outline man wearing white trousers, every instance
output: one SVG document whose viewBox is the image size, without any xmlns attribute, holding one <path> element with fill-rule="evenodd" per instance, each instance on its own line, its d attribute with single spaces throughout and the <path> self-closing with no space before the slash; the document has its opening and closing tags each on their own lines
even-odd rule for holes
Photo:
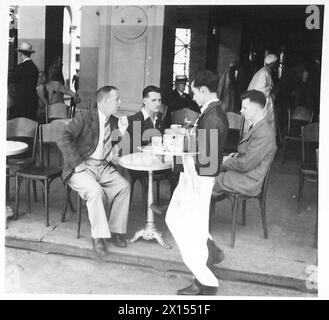
<svg viewBox="0 0 329 320">
<path fill-rule="evenodd" d="M 113 138 L 125 133 L 126 127 L 120 125 L 120 121 L 112 115 L 117 112 L 120 104 L 119 90 L 113 86 L 106 86 L 99 89 L 96 95 L 97 107 L 77 114 L 67 125 L 58 144 L 64 160 L 62 177 L 65 183 L 78 192 L 80 197 L 86 201 L 93 245 L 96 254 L 103 256 L 107 255 L 107 239 L 112 238 L 112 242 L 118 247 L 127 247 L 125 236 L 127 229 L 127 225 L 130 197 L 130 183 L 114 168 L 118 153 L 118 147 Z"/>
<path fill-rule="evenodd" d="M 219 173 L 222 160 L 222 154 L 228 131 L 228 121 L 226 115 L 222 110 L 216 92 L 218 85 L 218 77 L 210 71 L 205 70 L 197 75 L 192 82 L 192 91 L 194 95 L 194 99 L 201 109 L 201 114 L 197 122 L 197 129 L 198 155 L 195 160 L 191 155 L 186 154 L 182 156 L 184 171 L 180 175 L 179 183 L 175 190 L 167 211 L 166 222 L 180 250 L 184 262 L 194 275 L 194 280 L 188 287 L 178 290 L 178 295 L 217 295 L 218 281 L 213 272 L 213 266 L 224 259 L 224 254 L 216 245 L 209 233 L 209 208 L 212 191 L 216 177 Z"/>
</svg>

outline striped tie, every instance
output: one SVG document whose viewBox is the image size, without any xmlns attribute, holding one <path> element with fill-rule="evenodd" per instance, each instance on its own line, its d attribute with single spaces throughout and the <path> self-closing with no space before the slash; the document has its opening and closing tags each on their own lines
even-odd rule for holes
<svg viewBox="0 0 329 320">
<path fill-rule="evenodd" d="M 110 121 L 110 117 L 107 117 L 105 123 L 104 138 L 103 143 L 104 161 L 105 159 L 108 163 L 111 161 L 112 157 L 111 148 L 112 150 L 112 145 L 110 137 L 111 135 Z"/>
</svg>

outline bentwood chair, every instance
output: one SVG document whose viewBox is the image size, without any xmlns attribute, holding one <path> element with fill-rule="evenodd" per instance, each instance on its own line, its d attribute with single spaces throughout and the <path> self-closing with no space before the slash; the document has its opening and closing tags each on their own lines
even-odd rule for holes
<svg viewBox="0 0 329 320">
<path fill-rule="evenodd" d="M 229 126 L 228 137 L 227 135 L 226 143 L 224 149 L 224 155 L 227 155 L 233 152 L 237 152 L 237 148 L 240 140 L 241 140 L 243 130 L 244 122 L 244 118 L 239 114 L 232 112 L 226 112 L 227 119 L 228 119 Z"/>
<path fill-rule="evenodd" d="M 60 122 L 54 122 L 52 123 L 39 125 L 39 143 L 40 161 L 41 163 L 37 165 L 34 161 L 34 164 L 26 168 L 16 171 L 16 203 L 14 217 L 15 221 L 17 219 L 19 211 L 19 197 L 20 187 L 22 180 L 33 181 L 39 181 L 43 189 L 45 202 L 46 212 L 46 226 L 49 227 L 49 190 L 51 182 L 56 178 L 61 177 L 62 169 L 61 164 L 53 166 L 46 166 L 44 162 L 43 151 L 44 144 L 52 144 L 57 146 L 57 142 L 61 135 L 65 125 Z M 27 190 L 28 207 L 30 211 L 29 190 Z"/>
<path fill-rule="evenodd" d="M 317 201 L 316 216 L 316 221 L 314 235 L 313 247 L 316 248 L 317 248 L 318 244 L 318 199 L 317 197 Z M 318 171 L 319 169 L 319 149 L 320 148 L 316 149 L 317 168 Z"/>
<path fill-rule="evenodd" d="M 188 108 L 184 108 L 179 110 L 171 112 L 171 116 L 172 124 L 179 124 L 183 125 L 186 118 L 186 120 L 191 122 L 193 125 L 200 115 L 200 114 Z"/>
<path fill-rule="evenodd" d="M 286 159 L 287 150 L 288 142 L 301 142 L 301 127 L 307 124 L 311 124 L 314 115 L 314 111 L 306 107 L 302 106 L 299 106 L 294 109 L 290 108 L 288 110 L 288 124 L 286 133 L 283 139 L 282 154 L 282 160 L 281 164 L 283 165 Z"/>
<path fill-rule="evenodd" d="M 14 177 L 17 170 L 27 167 L 31 165 L 35 162 L 36 150 L 37 135 L 37 131 L 38 123 L 30 119 L 26 118 L 19 117 L 7 121 L 7 140 L 16 140 L 26 142 L 29 146 L 29 150 L 22 154 L 15 156 L 7 157 L 6 162 L 6 197 L 9 198 L 10 184 L 10 178 Z M 34 181 L 33 183 L 34 199 L 37 200 L 36 185 Z"/>
<path fill-rule="evenodd" d="M 302 204 L 303 193 L 304 181 L 317 184 L 318 180 L 318 175 L 316 159 L 311 158 L 314 153 L 315 149 L 318 148 L 319 138 L 319 123 L 315 123 L 306 125 L 301 128 L 302 150 L 302 161 L 300 169 L 299 183 L 298 200 L 298 207 L 297 212 L 300 213 Z"/>
<path fill-rule="evenodd" d="M 258 199 L 260 207 L 264 236 L 265 239 L 268 239 L 268 233 L 266 221 L 266 199 L 268 183 L 271 169 L 275 153 L 274 152 L 273 158 L 269 166 L 263 181 L 260 193 L 254 196 L 251 196 L 239 193 L 229 192 L 224 192 L 217 194 L 213 193 L 211 199 L 210 209 L 210 213 L 214 212 L 216 202 L 227 198 L 231 205 L 232 220 L 231 235 L 231 241 L 230 245 L 233 249 L 235 244 L 235 239 L 237 219 L 238 212 L 240 204 L 242 205 L 242 224 L 246 226 L 246 201 L 253 198 Z"/>
</svg>

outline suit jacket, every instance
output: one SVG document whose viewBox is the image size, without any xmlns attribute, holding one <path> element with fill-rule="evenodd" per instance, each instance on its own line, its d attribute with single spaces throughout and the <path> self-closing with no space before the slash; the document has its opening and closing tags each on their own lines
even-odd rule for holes
<svg viewBox="0 0 329 320">
<path fill-rule="evenodd" d="M 14 113 L 12 117 L 27 117 L 31 119 L 36 120 L 36 113 L 38 106 L 38 98 L 36 88 L 37 83 L 38 79 L 38 69 L 31 59 L 19 64 L 13 72 L 9 72 L 8 79 L 8 83 L 14 84 L 14 88 L 15 87 L 13 96 L 14 104 L 12 112 Z"/>
<path fill-rule="evenodd" d="M 157 128 L 155 128 L 153 123 L 151 119 L 148 117 L 145 121 L 142 111 L 140 111 L 135 114 L 128 117 L 128 121 L 129 123 L 128 129 L 127 129 L 130 136 L 130 151 L 132 152 L 136 152 L 136 147 L 141 145 L 145 145 L 149 144 L 150 140 L 146 141 L 142 141 L 143 134 L 146 130 L 151 129 L 158 129 L 162 135 L 164 131 L 164 126 L 163 121 L 162 119 L 158 119 L 156 125 L 157 123 Z M 137 130 L 137 131 L 134 132 L 134 122 L 140 122 L 140 125 L 141 131 L 136 129 L 140 127 L 135 125 L 135 130 Z M 157 135 L 155 130 L 153 135 L 152 133 L 151 136 Z M 134 147 L 134 142 L 135 140 L 135 144 L 138 143 Z"/>
<path fill-rule="evenodd" d="M 269 166 L 273 159 L 277 148 L 274 134 L 266 120 L 262 119 L 246 133 L 239 143 L 238 148 L 239 157 L 228 159 L 223 165 L 224 172 L 221 172 L 217 178 L 214 188 L 215 193 L 223 191 L 237 192 L 251 196 L 257 195 L 261 190 L 262 184 Z"/>
<path fill-rule="evenodd" d="M 90 157 L 95 150 L 97 146 L 99 138 L 99 121 L 98 108 L 94 108 L 85 112 L 78 113 L 66 126 L 60 139 L 57 144 L 61 151 L 64 159 L 62 177 L 65 183 L 69 179 L 73 172 L 74 168 Z M 110 117 L 110 122 L 111 132 L 118 128 L 118 119 L 112 115 Z"/>
<path fill-rule="evenodd" d="M 212 102 L 200 116 L 197 123 L 198 127 L 197 138 L 198 143 L 197 148 L 200 153 L 196 158 L 196 169 L 199 175 L 204 176 L 216 176 L 219 174 L 223 155 L 223 151 L 226 141 L 229 126 L 226 114 L 222 111 L 221 106 L 219 101 L 215 102 Z M 202 159 L 206 157 L 210 157 L 205 164 Z"/>
<path fill-rule="evenodd" d="M 177 111 L 182 109 L 187 108 L 200 114 L 200 110 L 198 106 L 195 101 L 194 102 L 190 95 L 184 93 L 184 97 L 181 96 L 175 88 L 164 100 L 164 103 L 168 108 L 166 115 L 165 122 L 165 126 L 169 128 L 172 123 L 171 112 Z"/>
</svg>

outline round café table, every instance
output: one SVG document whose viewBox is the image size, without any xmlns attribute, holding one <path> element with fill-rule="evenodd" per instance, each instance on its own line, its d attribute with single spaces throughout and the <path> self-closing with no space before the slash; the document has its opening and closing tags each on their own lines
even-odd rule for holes
<svg viewBox="0 0 329 320">
<path fill-rule="evenodd" d="M 156 226 L 155 226 L 153 210 L 150 208 L 153 203 L 153 171 L 157 171 L 164 170 L 172 168 L 172 161 L 169 160 L 168 157 L 158 156 L 150 153 L 138 152 L 122 156 L 119 160 L 119 164 L 123 167 L 129 169 L 139 171 L 148 171 L 148 192 L 147 215 L 147 220 L 145 226 L 137 231 L 134 236 L 130 240 L 131 243 L 134 242 L 141 237 L 146 240 L 156 239 L 161 246 L 167 249 L 171 247 L 165 243 L 162 236 L 161 232 L 157 230 Z"/>
<path fill-rule="evenodd" d="M 7 140 L 6 143 L 6 156 L 11 156 L 23 153 L 27 151 L 29 147 L 27 143 L 19 141 L 13 141 Z M 13 216 L 13 211 L 11 207 L 10 206 L 6 206 L 6 230 L 7 228 L 7 218 Z"/>
</svg>

